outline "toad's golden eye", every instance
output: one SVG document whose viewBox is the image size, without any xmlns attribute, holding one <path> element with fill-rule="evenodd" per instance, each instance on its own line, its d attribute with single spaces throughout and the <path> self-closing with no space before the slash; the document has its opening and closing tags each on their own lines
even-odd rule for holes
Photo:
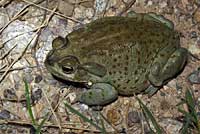
<svg viewBox="0 0 200 134">
<path fill-rule="evenodd" d="M 64 73 L 69 74 L 74 72 L 80 63 L 78 59 L 74 56 L 69 55 L 63 58 L 59 61 L 59 65 L 62 69 Z"/>
<path fill-rule="evenodd" d="M 66 66 L 62 66 L 62 69 L 64 73 L 69 74 L 73 73 L 74 72 L 74 68 L 72 67 Z"/>
</svg>

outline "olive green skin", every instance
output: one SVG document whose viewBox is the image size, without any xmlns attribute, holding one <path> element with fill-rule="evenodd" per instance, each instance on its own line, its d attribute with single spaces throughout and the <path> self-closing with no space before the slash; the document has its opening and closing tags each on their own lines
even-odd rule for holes
<svg viewBox="0 0 200 134">
<path fill-rule="evenodd" d="M 173 24 L 162 16 L 152 13 L 147 14 L 135 14 L 130 17 L 107 17 L 96 20 L 70 33 L 64 38 L 59 37 L 54 40 L 52 44 L 53 48 L 49 53 L 45 61 L 45 64 L 50 73 L 61 79 L 85 84 L 90 90 L 80 95 L 80 101 L 89 105 L 104 105 L 111 102 L 117 98 L 118 94 L 127 96 L 142 92 L 151 84 L 155 87 L 160 87 L 178 74 L 183 69 L 187 59 L 187 50 L 180 47 L 180 42 L 179 35 L 173 28 Z"/>
</svg>

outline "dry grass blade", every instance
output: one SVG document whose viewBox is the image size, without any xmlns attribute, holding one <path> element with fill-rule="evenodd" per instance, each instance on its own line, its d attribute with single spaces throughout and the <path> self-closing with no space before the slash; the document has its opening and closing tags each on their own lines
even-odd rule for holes
<svg viewBox="0 0 200 134">
<path fill-rule="evenodd" d="M 0 29 L 0 35 L 6 27 L 11 23 L 17 19 L 21 16 L 25 14 L 25 12 L 26 14 L 28 10 L 26 9 L 31 5 L 29 4 L 27 5 L 23 8 L 17 13 L 16 14 L 5 26 Z"/>
<path fill-rule="evenodd" d="M 78 20 L 68 16 L 66 16 L 57 12 L 55 12 L 53 13 L 64 18 L 68 19 L 77 23 L 84 24 Z M 21 0 L 29 4 L 33 5 L 38 8 L 45 10 L 49 12 L 51 12 L 53 11 L 49 9 L 38 5 L 30 1 L 26 0 Z"/>
<path fill-rule="evenodd" d="M 0 44 L 0 49 L 2 49 L 5 45 L 7 43 L 13 39 L 17 38 L 18 37 L 25 35 L 23 34 L 28 34 L 32 32 L 36 31 L 40 28 L 43 28 L 41 27 L 41 26 L 34 29 L 29 31 L 23 32 L 7 40 Z"/>
<path fill-rule="evenodd" d="M 43 28 L 47 26 L 54 13 L 56 9 L 56 7 L 53 11 L 52 9 L 52 12 L 50 16 L 48 16 L 50 17 L 46 19 L 43 23 L 37 30 L 31 39 L 28 43 L 27 45 L 18 57 L 13 61 L 2 75 L 0 78 L 0 84 L 2 82 L 8 73 L 9 71 L 15 63 L 21 59 L 25 53 L 32 42 L 33 40 L 37 38 L 38 35 L 39 37 L 38 32 L 39 34 L 42 29 Z"/>
<path fill-rule="evenodd" d="M 132 0 L 127 4 L 126 5 L 124 9 L 123 7 L 123 10 L 116 16 L 121 16 L 126 12 L 135 4 L 136 0 Z"/>
<path fill-rule="evenodd" d="M 51 110 L 51 111 L 53 114 L 55 118 L 57 123 L 58 123 L 59 128 L 61 129 L 61 125 L 59 124 L 61 124 L 54 111 L 53 107 L 52 107 L 50 102 L 45 91 L 42 89 L 42 91 L 49 106 Z M 57 7 L 55 7 L 53 11 L 52 11 L 50 16 L 44 21 L 44 24 L 47 26 L 50 20 L 54 14 Z"/>
<path fill-rule="evenodd" d="M 14 64 L 22 58 L 29 46 L 34 39 L 37 34 L 37 32 L 31 40 L 30 40 L 28 44 L 19 56 L 15 59 L 14 60 L 8 67 L 5 72 L 4 72 L 0 78 L 0 84 L 2 82 L 8 73 L 11 68 L 12 68 Z"/>
<path fill-rule="evenodd" d="M 100 112 L 101 117 L 114 129 L 115 133 L 118 133 L 117 127 L 116 129 L 115 126 L 109 122 L 107 118 Z"/>
<path fill-rule="evenodd" d="M 110 1 L 111 0 L 107 0 L 103 13 L 102 12 L 102 17 L 104 17 L 106 13 L 107 10 L 106 10 Z"/>
<path fill-rule="evenodd" d="M 56 113 L 55 113 L 53 108 L 49 100 L 45 91 L 43 89 L 42 91 L 47 102 L 49 107 L 50 107 L 51 111 L 53 115 L 54 116 L 60 130 L 62 128 L 61 125 L 61 124 L 58 118 L 57 117 Z"/>
<path fill-rule="evenodd" d="M 5 53 L 3 53 L 5 54 L 0 57 L 0 60 L 4 59 L 8 54 L 9 56 L 9 54 L 17 45 L 16 43 L 10 50 Z"/>
<path fill-rule="evenodd" d="M 0 84 L 2 82 L 8 73 L 9 71 L 15 63 L 21 59 L 27 50 L 30 45 L 37 35 L 41 29 L 41 28 L 37 30 L 35 34 L 34 34 L 32 39 L 29 41 L 27 45 L 18 57 L 15 59 L 13 61 L 2 75 L 0 78 Z"/>
<path fill-rule="evenodd" d="M 10 69 L 8 72 L 19 70 L 23 70 L 27 68 L 29 68 L 33 69 L 39 66 L 31 66 L 29 67 L 18 67 Z M 0 68 L 1 72 L 0 70 L 0 74 L 4 73 L 5 71 L 1 69 L 5 68 L 3 67 L 7 65 L 4 65 L 4 66 Z"/>
<path fill-rule="evenodd" d="M 1 66 L 0 69 L 1 70 L 7 67 L 7 65 L 5 64 Z M 6 71 L 0 71 L 0 73 L 4 72 Z"/>
<path fill-rule="evenodd" d="M 33 40 L 37 38 L 38 35 L 39 37 L 38 32 L 39 34 L 42 29 L 43 28 L 47 26 L 50 20 L 54 14 L 55 10 L 57 9 L 55 7 L 54 10 L 52 10 L 50 15 L 37 30 L 35 28 L 36 32 L 31 40 L 30 40 L 25 48 L 19 56 L 13 61 L 2 75 L 0 78 L 0 82 L 2 82 L 2 81 L 8 73 L 9 71 L 10 73 L 11 68 L 16 62 L 22 58 L 29 46 L 32 42 Z M 58 126 L 61 130 L 61 126 L 59 121 L 57 117 L 56 116 L 55 112 L 54 112 L 53 108 L 52 108 L 50 103 L 45 92 L 43 91 L 45 90 L 42 90 L 45 97 L 50 107 L 52 112 L 55 117 L 56 120 L 58 124 Z M 30 115 L 34 125 L 35 125 L 36 122 L 34 121 L 33 114 L 32 115 L 30 109 L 29 111 Z M 42 120 L 41 124 L 45 123 Z M 40 127 L 39 128 L 40 130 Z"/>
<path fill-rule="evenodd" d="M 74 130 L 81 130 L 85 131 L 92 132 L 100 133 L 100 131 L 88 129 L 86 128 L 74 127 L 72 127 L 77 124 L 74 123 L 65 123 L 61 124 L 62 126 L 62 132 L 66 132 L 69 131 L 69 129 Z M 0 120 L 0 125 L 5 124 L 13 125 L 26 126 L 31 126 L 32 128 L 32 124 L 26 121 L 20 121 L 14 120 L 16 121 L 10 120 Z M 53 124 L 49 122 L 45 122 L 43 125 L 43 127 L 52 128 L 59 128 L 58 126 Z M 69 126 L 70 125 L 71 125 L 73 126 Z M 66 131 L 65 130 L 66 128 Z"/>
<path fill-rule="evenodd" d="M 86 122 L 90 123 L 90 124 L 100 131 L 101 133 L 105 134 L 106 132 L 107 131 L 103 128 L 102 128 L 92 121 L 78 111 L 76 110 L 71 106 L 67 103 L 64 103 L 67 108 L 73 113 L 77 115 Z"/>
<path fill-rule="evenodd" d="M 42 123 L 37 123 L 33 114 L 32 108 L 31 105 L 31 99 L 30 95 L 29 88 L 28 84 L 26 80 L 24 80 L 25 86 L 25 90 L 26 102 L 29 115 L 32 121 L 34 127 L 36 131 L 36 134 L 40 134 L 41 130 L 41 128 L 42 128 L 44 124 L 47 119 L 47 114 L 44 118 L 41 122 Z"/>
</svg>

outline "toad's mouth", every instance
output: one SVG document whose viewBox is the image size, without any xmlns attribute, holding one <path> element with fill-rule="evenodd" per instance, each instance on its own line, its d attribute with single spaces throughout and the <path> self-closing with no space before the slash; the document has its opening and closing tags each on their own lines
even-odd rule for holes
<svg viewBox="0 0 200 134">
<path fill-rule="evenodd" d="M 76 57 L 72 56 L 68 55 L 70 56 L 58 56 L 54 55 L 53 51 L 51 51 L 47 56 L 47 57 L 44 63 L 45 63 L 45 65 L 48 71 L 54 76 L 60 79 L 62 79 L 68 81 L 74 81 L 75 77 L 75 74 L 77 66 L 80 64 L 78 59 Z M 77 82 L 79 82 L 78 80 Z"/>
<path fill-rule="evenodd" d="M 48 71 L 54 76 L 65 81 L 75 82 L 76 83 L 80 83 L 88 85 L 89 82 L 100 81 L 101 77 L 105 75 L 105 69 L 101 66 L 97 64 L 91 63 L 81 64 L 78 58 L 74 56 L 70 55 L 65 56 L 63 55 L 61 56 L 51 55 L 47 57 L 45 63 L 46 66 Z M 95 72 L 93 68 L 91 70 L 91 65 L 92 67 L 94 66 L 101 69 L 98 70 L 100 70 L 99 72 L 95 70 Z M 103 69 L 103 74 L 102 71 L 102 67 Z M 100 72 L 100 75 L 99 73 Z"/>
<path fill-rule="evenodd" d="M 63 66 L 58 64 L 59 63 L 55 63 L 53 66 L 49 66 L 47 69 L 50 71 L 53 76 L 55 76 L 60 79 L 72 82 L 81 83 L 88 83 L 87 79 L 83 79 L 84 76 L 80 76 L 78 73 L 77 69 L 75 68 L 67 68 Z"/>
</svg>

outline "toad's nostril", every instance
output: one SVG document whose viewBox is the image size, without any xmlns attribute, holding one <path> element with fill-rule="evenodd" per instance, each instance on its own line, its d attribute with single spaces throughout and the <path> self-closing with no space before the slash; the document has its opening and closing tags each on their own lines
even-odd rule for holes
<svg viewBox="0 0 200 134">
<path fill-rule="evenodd" d="M 58 37 L 54 39 L 52 43 L 52 47 L 55 49 L 62 49 L 62 48 L 67 46 L 68 42 L 68 39 L 66 38 L 64 38 L 60 36 L 58 36 Z"/>
</svg>

